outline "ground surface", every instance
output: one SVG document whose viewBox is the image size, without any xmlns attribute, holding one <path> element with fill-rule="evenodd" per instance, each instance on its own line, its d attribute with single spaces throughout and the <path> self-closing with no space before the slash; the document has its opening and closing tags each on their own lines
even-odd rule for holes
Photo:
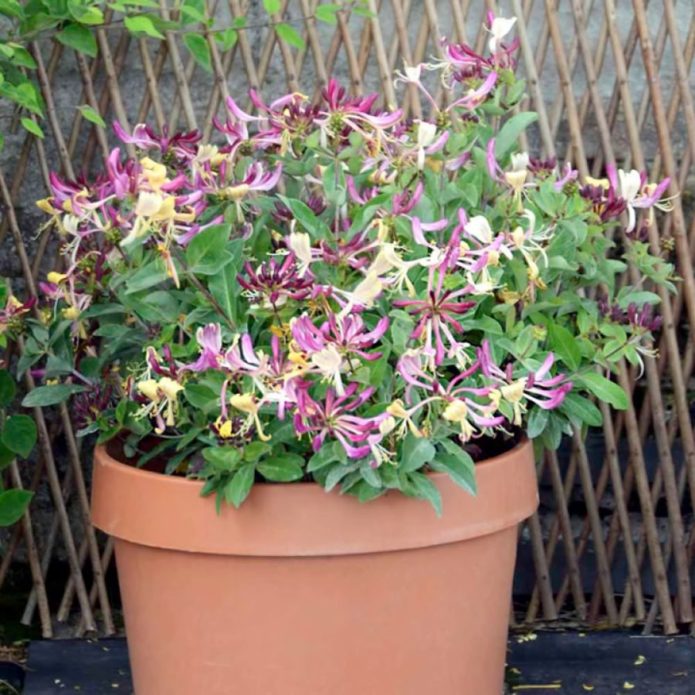
<svg viewBox="0 0 695 695">
<path fill-rule="evenodd" d="M 695 695 L 695 639 L 685 638 L 643 637 L 614 632 L 575 633 L 540 632 L 514 636 L 510 643 L 509 662 L 509 686 L 511 694 L 532 695 L 583 695 L 588 692 L 598 695 L 611 695 L 631 693 L 635 695 Z M 132 692 L 129 675 L 125 640 L 93 641 L 63 640 L 32 642 L 29 649 L 24 695 L 55 695 L 61 693 L 81 693 L 85 695 L 97 695 Z"/>
</svg>

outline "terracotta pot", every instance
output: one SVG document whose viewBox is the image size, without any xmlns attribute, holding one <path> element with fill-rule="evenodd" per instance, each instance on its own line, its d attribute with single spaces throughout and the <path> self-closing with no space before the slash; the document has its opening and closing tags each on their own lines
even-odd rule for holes
<svg viewBox="0 0 695 695">
<path fill-rule="evenodd" d="M 218 517 L 213 501 L 199 497 L 201 483 L 140 470 L 116 461 L 102 448 L 96 449 L 92 504 L 94 525 L 113 535 L 136 695 L 498 695 L 502 692 L 508 618 L 519 522 L 533 514 L 538 502 L 532 445 L 526 441 L 513 450 L 477 465 L 479 495 L 472 497 L 441 474 L 431 476 L 442 492 L 444 514 L 439 519 L 429 504 L 394 493 L 365 504 L 311 484 L 257 485 L 241 509 L 225 508 Z"/>
</svg>

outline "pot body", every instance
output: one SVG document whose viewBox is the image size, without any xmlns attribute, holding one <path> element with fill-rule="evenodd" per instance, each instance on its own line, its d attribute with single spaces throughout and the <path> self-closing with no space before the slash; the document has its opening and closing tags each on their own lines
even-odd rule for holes
<svg viewBox="0 0 695 695">
<path fill-rule="evenodd" d="M 526 442 L 509 452 L 477 465 L 479 495 L 472 497 L 439 474 L 432 476 L 443 494 L 444 514 L 438 519 L 428 504 L 393 493 L 366 504 L 305 484 L 256 486 L 241 510 L 226 509 L 218 516 L 211 501 L 199 497 L 201 484 L 134 469 L 111 458 L 103 448 L 96 449 L 93 491 L 94 525 L 115 537 L 116 556 L 136 695 L 424 695 L 498 695 L 502 692 L 510 598 L 519 523 L 538 506 L 532 445 Z"/>
</svg>

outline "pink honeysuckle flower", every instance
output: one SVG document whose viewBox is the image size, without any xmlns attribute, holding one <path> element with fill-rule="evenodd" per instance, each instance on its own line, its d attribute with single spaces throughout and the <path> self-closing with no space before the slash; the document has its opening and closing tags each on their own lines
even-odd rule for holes
<svg viewBox="0 0 695 695">
<path fill-rule="evenodd" d="M 188 365 L 182 366 L 183 371 L 201 372 L 210 369 L 219 369 L 223 357 L 222 352 L 222 344 L 221 329 L 219 324 L 211 323 L 197 329 L 196 338 L 200 351 L 198 359 L 194 362 Z"/>
<path fill-rule="evenodd" d="M 31 298 L 23 302 L 18 299 L 12 294 L 7 299 L 4 307 L 0 311 L 0 336 L 11 328 L 16 327 L 22 316 L 30 311 L 36 305 L 37 299 Z M 4 361 L 0 359 L 0 365 Z"/>
<path fill-rule="evenodd" d="M 467 110 L 472 110 L 476 108 L 485 101 L 486 97 L 491 93 L 497 82 L 498 76 L 497 72 L 491 70 L 480 86 L 474 89 L 469 89 L 468 92 L 448 105 L 445 111 L 450 111 L 455 108 L 463 108 Z"/>
<path fill-rule="evenodd" d="M 354 269 L 363 269 L 369 264 L 370 256 L 376 245 L 369 239 L 369 229 L 355 233 L 350 238 L 335 237 L 330 241 L 320 240 L 319 245 L 319 254 L 322 260 L 331 265 L 346 265 Z"/>
<path fill-rule="evenodd" d="M 556 191 L 561 191 L 568 182 L 575 181 L 578 177 L 578 171 L 572 168 L 571 164 L 568 161 L 562 171 L 562 175 L 554 182 L 553 186 Z"/>
<path fill-rule="evenodd" d="M 491 397 L 494 389 L 488 388 L 467 388 L 463 387 L 458 389 L 456 395 L 450 395 L 446 398 L 447 404 L 442 414 L 442 418 L 460 426 L 459 438 L 464 443 L 477 436 L 483 435 L 486 430 L 500 426 L 506 421 L 503 415 L 494 415 L 497 409 L 497 405 Z"/>
<path fill-rule="evenodd" d="M 121 161 L 121 151 L 117 148 L 112 150 L 106 161 L 106 170 L 112 191 L 117 199 L 122 199 L 128 196 L 136 196 L 139 189 L 139 179 L 138 175 L 140 167 L 132 160 Z"/>
<path fill-rule="evenodd" d="M 378 95 L 374 94 L 358 97 L 349 97 L 346 91 L 335 79 L 331 79 L 326 87 L 322 90 L 323 104 L 319 109 L 318 116 L 314 121 L 320 128 L 323 136 L 341 136 L 345 130 L 352 130 L 360 134 L 370 142 L 375 135 L 377 143 L 385 136 L 386 131 L 398 123 L 402 117 L 402 109 L 374 114 L 373 108 Z"/>
<path fill-rule="evenodd" d="M 287 407 L 296 404 L 296 384 L 300 371 L 297 367 L 281 349 L 280 339 L 275 334 L 271 338 L 271 355 L 256 350 L 249 334 L 243 334 L 225 353 L 221 362 L 221 367 L 233 373 L 250 376 L 261 395 L 261 403 L 277 404 L 277 414 L 279 419 L 284 419 Z"/>
<path fill-rule="evenodd" d="M 244 265 L 245 275 L 239 274 L 237 278 L 238 282 L 249 294 L 250 300 L 268 307 L 277 308 L 284 305 L 288 299 L 299 301 L 307 298 L 311 293 L 313 285 L 313 279 L 309 272 L 301 274 L 294 254 L 290 253 L 280 262 L 274 258 L 262 263 L 255 270 L 248 260 Z"/>
<path fill-rule="evenodd" d="M 410 217 L 412 228 L 413 238 L 415 242 L 434 251 L 441 250 L 439 246 L 432 242 L 428 241 L 423 232 L 441 232 L 449 226 L 449 221 L 445 218 L 432 222 L 423 222 L 417 217 Z"/>
<path fill-rule="evenodd" d="M 600 180 L 592 180 L 580 188 L 580 195 L 591 203 L 592 210 L 599 217 L 602 222 L 617 219 L 627 210 L 627 203 L 613 188 L 607 181 L 605 187 Z"/>
<path fill-rule="evenodd" d="M 371 187 L 365 188 L 361 191 L 358 191 L 353 176 L 348 175 L 346 178 L 347 192 L 353 202 L 361 205 L 365 205 L 370 200 L 378 195 L 379 191 L 378 187 Z"/>
<path fill-rule="evenodd" d="M 198 144 L 202 138 L 202 134 L 197 130 L 169 135 L 167 126 L 163 127 L 161 135 L 157 135 L 151 127 L 145 124 L 137 124 L 133 129 L 132 135 L 128 135 L 118 121 L 113 121 L 113 129 L 117 136 L 122 142 L 135 145 L 138 149 L 145 150 L 157 149 L 164 154 L 171 152 L 180 160 L 189 161 L 195 156 Z"/>
<path fill-rule="evenodd" d="M 90 191 L 88 187 L 77 182 L 71 182 L 62 180 L 55 172 L 49 172 L 49 183 L 52 195 L 49 200 L 54 209 L 69 212 L 79 217 L 86 213 L 85 204 L 90 202 Z"/>
<path fill-rule="evenodd" d="M 196 236 L 203 231 L 211 227 L 221 224 L 224 220 L 223 215 L 218 215 L 205 224 L 200 224 L 196 223 L 188 225 L 177 225 L 177 229 L 174 238 L 179 245 L 184 247 Z M 194 217 L 198 218 L 198 213 L 196 212 Z"/>
<path fill-rule="evenodd" d="M 491 137 L 486 146 L 486 161 L 488 172 L 488 174 L 492 180 L 499 182 L 503 181 L 503 171 L 497 162 L 495 151 L 495 145 L 496 139 Z"/>
<path fill-rule="evenodd" d="M 392 199 L 392 213 L 396 216 L 409 214 L 417 205 L 421 200 L 424 189 L 423 180 L 419 180 L 414 190 L 405 189 L 401 192 L 394 195 Z"/>
<path fill-rule="evenodd" d="M 438 394 L 442 389 L 429 368 L 434 360 L 434 353 L 432 349 L 421 347 L 406 350 L 397 361 L 396 371 L 406 383 L 405 399 L 408 404 L 412 403 L 413 389 L 419 389 Z"/>
<path fill-rule="evenodd" d="M 565 374 L 559 374 L 553 377 L 548 376 L 555 359 L 551 352 L 536 371 L 517 378 L 513 378 L 513 364 L 508 364 L 506 370 L 502 370 L 493 360 L 488 340 L 483 342 L 478 351 L 478 359 L 482 373 L 493 381 L 495 388 L 493 395 L 498 401 L 503 400 L 511 405 L 514 413 L 513 424 L 519 426 L 522 420 L 522 414 L 526 409 L 526 400 L 543 409 L 550 410 L 559 407 L 573 386 Z"/>
<path fill-rule="evenodd" d="M 309 316 L 305 315 L 293 320 L 291 324 L 292 336 L 301 350 L 309 354 L 323 350 L 328 345 L 334 345 L 340 354 L 345 356 L 349 359 L 351 355 L 356 355 L 368 361 L 378 360 L 382 353 L 367 353 L 367 349 L 373 346 L 382 338 L 389 326 L 389 317 L 382 317 L 372 331 L 367 331 L 362 317 L 358 314 L 340 318 L 334 314 L 329 314 L 328 320 L 319 327 L 315 326 Z"/>
<path fill-rule="evenodd" d="M 146 347 L 146 362 L 150 370 L 154 373 L 160 376 L 166 376 L 178 381 L 179 375 L 181 370 L 174 359 L 169 345 L 165 345 L 162 349 L 162 360 L 154 347 L 150 346 Z"/>
<path fill-rule="evenodd" d="M 441 365 L 446 355 L 452 355 L 458 350 L 459 342 L 453 333 L 464 333 L 463 327 L 456 317 L 463 315 L 476 305 L 476 301 L 460 301 L 461 297 L 469 295 L 471 290 L 467 287 L 457 290 L 443 290 L 445 271 L 432 267 L 429 272 L 427 295 L 427 300 L 397 300 L 393 302 L 395 307 L 408 309 L 409 314 L 420 317 L 411 335 L 411 339 L 423 341 L 427 349 L 434 349 L 434 365 Z"/>
<path fill-rule="evenodd" d="M 243 190 L 245 193 L 249 191 L 259 191 L 263 192 L 272 190 L 276 187 L 282 173 L 282 165 L 278 163 L 273 171 L 266 171 L 260 162 L 254 162 L 248 168 L 246 174 L 242 180 L 236 184 L 233 185 L 226 190 L 232 190 L 236 189 L 237 194 Z M 234 193 L 230 193 L 230 197 L 234 198 L 236 197 Z"/>
<path fill-rule="evenodd" d="M 312 434 L 312 447 L 314 451 L 319 451 L 328 436 L 338 440 L 350 458 L 355 459 L 364 458 L 372 452 L 368 440 L 370 435 L 377 434 L 379 425 L 386 415 L 368 418 L 352 414 L 367 402 L 374 392 L 375 388 L 369 387 L 359 391 L 360 385 L 351 382 L 341 397 L 330 387 L 322 400 L 314 400 L 309 394 L 309 384 L 305 382 L 300 384 L 297 393 L 297 404 L 294 417 L 294 426 L 297 434 Z"/>
<path fill-rule="evenodd" d="M 615 192 L 626 202 L 628 216 L 628 223 L 627 232 L 631 232 L 636 227 L 636 209 L 648 209 L 655 208 L 667 211 L 672 209 L 668 199 L 660 199 L 670 184 L 670 177 L 665 178 L 659 184 L 648 184 L 646 173 L 633 170 L 626 172 L 621 169 L 616 170 L 615 166 L 608 164 L 606 170 L 611 188 Z"/>
</svg>

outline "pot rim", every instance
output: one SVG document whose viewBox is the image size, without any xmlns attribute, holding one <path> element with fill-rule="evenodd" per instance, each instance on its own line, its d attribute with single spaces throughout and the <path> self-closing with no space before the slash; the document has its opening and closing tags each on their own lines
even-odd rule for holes
<svg viewBox="0 0 695 695">
<path fill-rule="evenodd" d="M 479 495 L 473 496 L 458 486 L 444 473 L 428 474 L 442 494 L 443 516 L 438 518 L 428 502 L 407 497 L 396 491 L 390 491 L 376 499 L 363 504 L 352 496 L 326 492 L 318 484 L 309 482 L 255 485 L 241 509 L 225 507 L 218 516 L 211 500 L 199 496 L 204 482 L 143 470 L 121 462 L 111 456 L 103 445 L 95 448 L 92 494 L 92 516 L 95 526 L 118 539 L 158 548 L 191 552 L 255 556 L 296 557 L 343 555 L 422 548 L 479 537 L 515 526 L 534 512 L 539 504 L 532 442 L 524 439 L 512 449 L 475 464 Z"/>
</svg>

